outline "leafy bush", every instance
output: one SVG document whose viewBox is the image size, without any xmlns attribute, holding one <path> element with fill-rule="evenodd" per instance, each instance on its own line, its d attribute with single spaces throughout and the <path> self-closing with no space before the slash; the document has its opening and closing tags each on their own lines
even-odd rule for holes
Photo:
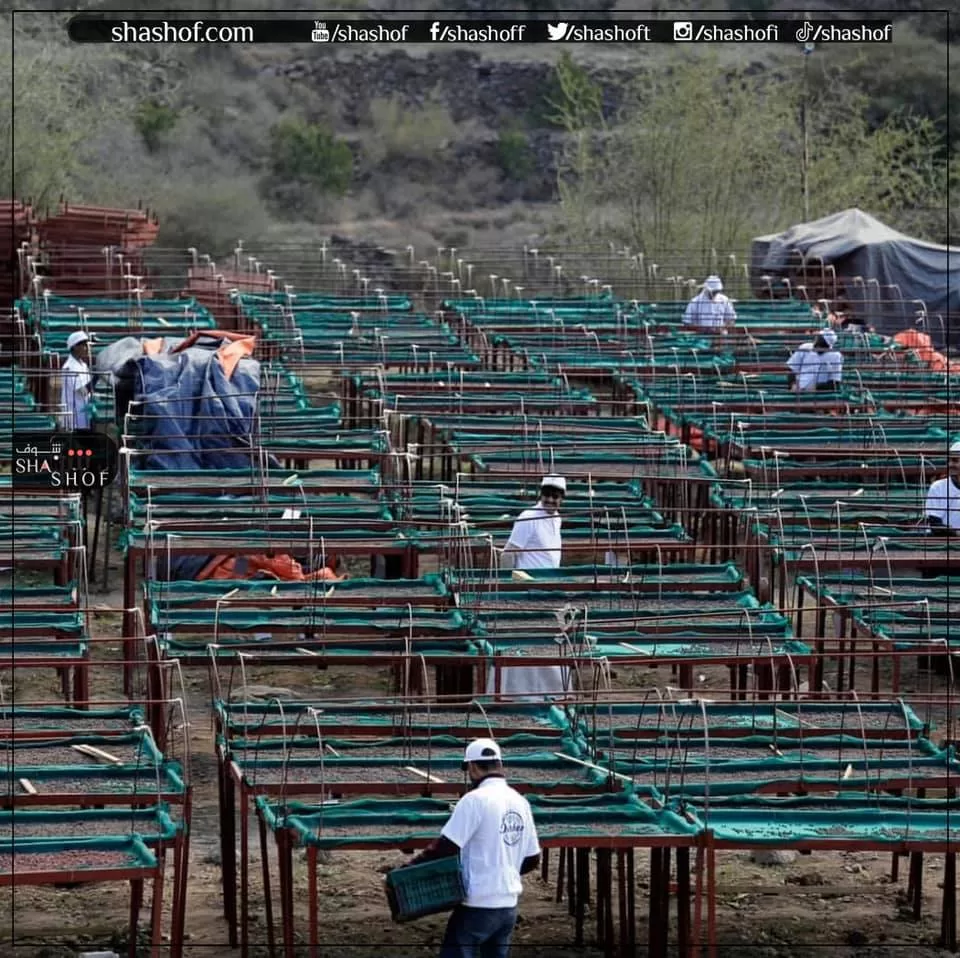
<svg viewBox="0 0 960 958">
<path fill-rule="evenodd" d="M 270 161 L 273 174 L 278 178 L 302 182 L 308 182 L 323 192 L 341 196 L 349 189 L 353 172 L 353 156 L 348 144 L 338 138 L 325 126 L 296 119 L 284 119 L 272 127 L 270 137 Z"/>
<path fill-rule="evenodd" d="M 500 131 L 497 144 L 497 156 L 499 164 L 505 176 L 511 180 L 521 182 L 531 175 L 535 167 L 535 158 L 527 136 L 523 131 L 515 127 L 508 127 Z"/>
<path fill-rule="evenodd" d="M 448 109 L 442 104 L 435 101 L 419 106 L 408 106 L 399 97 L 373 99 L 369 108 L 372 133 L 367 142 L 366 154 L 374 164 L 394 159 L 413 159 L 427 161 L 434 159 L 457 135 L 457 126 Z"/>
<path fill-rule="evenodd" d="M 154 101 L 145 101 L 140 103 L 134 115 L 134 125 L 149 151 L 153 152 L 160 146 L 165 136 L 175 128 L 179 119 L 179 113 L 171 107 Z"/>
<path fill-rule="evenodd" d="M 155 199 L 154 204 L 159 216 L 160 228 L 159 246 L 183 248 L 193 246 L 215 257 L 221 256 L 235 248 L 238 239 L 254 240 L 263 235 L 270 223 L 270 218 L 258 195 L 255 180 L 240 176 L 212 181 L 206 179 L 198 183 L 180 182 L 168 184 Z"/>
</svg>

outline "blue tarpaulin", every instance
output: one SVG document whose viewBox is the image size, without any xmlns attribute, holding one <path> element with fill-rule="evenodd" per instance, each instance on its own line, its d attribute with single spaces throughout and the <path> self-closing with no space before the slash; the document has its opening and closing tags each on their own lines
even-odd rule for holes
<svg viewBox="0 0 960 958">
<path fill-rule="evenodd" d="M 143 448 L 151 450 L 136 467 L 162 470 L 259 468 L 252 437 L 255 426 L 260 378 L 260 364 L 252 358 L 241 359 L 229 379 L 215 351 L 222 341 L 204 336 L 197 344 L 181 352 L 139 357 L 136 361 L 135 407 L 131 410 L 141 418 Z"/>
<path fill-rule="evenodd" d="M 118 391 L 118 405 L 135 417 L 138 451 L 133 464 L 135 469 L 178 470 L 261 469 L 263 464 L 256 433 L 260 372 L 260 362 L 248 357 L 240 358 L 229 378 L 216 352 L 225 341 L 215 333 L 202 334 L 186 348 L 172 353 L 184 340 L 166 340 L 159 354 L 145 355 L 142 341 L 130 336 L 103 350 L 97 360 L 98 369 L 113 373 Z M 194 579 L 213 557 L 187 555 L 167 557 L 163 550 L 155 574 L 158 579 Z M 276 459 L 269 455 L 267 465 L 272 468 L 280 467 Z"/>
</svg>

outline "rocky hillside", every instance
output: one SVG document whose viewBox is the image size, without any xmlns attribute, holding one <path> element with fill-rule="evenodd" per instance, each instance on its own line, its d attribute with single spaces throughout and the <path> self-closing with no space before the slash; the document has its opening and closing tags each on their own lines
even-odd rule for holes
<svg viewBox="0 0 960 958">
<path fill-rule="evenodd" d="M 345 235 L 462 246 L 468 241 L 520 240 L 543 231 L 550 222 L 557 197 L 556 159 L 566 135 L 557 118 L 557 49 L 550 46 L 420 49 L 208 48 L 83 48 L 81 58 L 55 34 L 18 14 L 17 68 L 25 73 L 18 83 L 18 144 L 58 139 L 59 149 L 31 150 L 30 162 L 19 163 L 18 193 L 54 197 L 60 190 L 91 201 L 126 203 L 142 198 L 162 214 L 167 244 L 226 249 L 241 235 L 267 235 L 283 240 L 336 231 Z M 842 69 L 850 85 L 868 94 L 872 123 L 902 108 L 933 118 L 948 133 L 960 137 L 960 88 L 947 98 L 945 16 L 912 14 L 910 2 L 900 4 L 897 42 L 889 47 L 823 51 L 819 60 Z M 675 52 L 672 48 L 585 47 L 569 50 L 578 70 L 602 91 L 603 113 L 614 122 L 629 83 L 664 75 Z M 755 73 L 799 78 L 799 51 L 786 47 L 722 49 L 721 61 Z M 755 9 L 774 9 L 780 1 L 756 0 Z M 57 78 L 71 80 L 68 92 Z"/>
</svg>

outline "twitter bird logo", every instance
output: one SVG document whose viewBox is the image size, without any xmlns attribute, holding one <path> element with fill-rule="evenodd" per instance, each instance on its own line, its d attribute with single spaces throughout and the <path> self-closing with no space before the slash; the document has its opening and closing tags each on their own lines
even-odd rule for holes
<svg viewBox="0 0 960 958">
<path fill-rule="evenodd" d="M 563 22 L 555 25 L 549 24 L 547 26 L 548 36 L 550 41 L 558 41 L 564 39 L 569 29 L 569 23 Z"/>
</svg>

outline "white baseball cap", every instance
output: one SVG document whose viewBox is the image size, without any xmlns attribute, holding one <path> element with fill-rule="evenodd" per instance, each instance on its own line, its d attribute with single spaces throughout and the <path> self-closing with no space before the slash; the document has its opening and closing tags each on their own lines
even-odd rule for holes
<svg viewBox="0 0 960 958">
<path fill-rule="evenodd" d="M 81 329 L 70 334 L 67 340 L 66 346 L 68 351 L 83 343 L 91 340 L 90 335 Z"/>
<path fill-rule="evenodd" d="M 703 287 L 713 292 L 721 292 L 723 289 L 722 281 L 718 275 L 710 275 L 704 282 Z"/>
<path fill-rule="evenodd" d="M 502 755 L 500 747 L 492 738 L 476 739 L 468 745 L 464 754 L 463 765 L 474 762 L 502 761 Z"/>
<path fill-rule="evenodd" d="M 819 336 L 831 349 L 836 343 L 838 338 L 835 330 L 831 328 L 825 328 L 820 331 Z"/>
<path fill-rule="evenodd" d="M 558 489 L 565 494 L 566 490 L 566 483 L 565 478 L 558 476 L 545 476 L 541 483 L 541 488 L 545 488 L 549 487 Z"/>
<path fill-rule="evenodd" d="M 952 455 L 956 455 L 960 454 L 960 440 L 956 440 L 950 447 L 949 452 Z"/>
</svg>

